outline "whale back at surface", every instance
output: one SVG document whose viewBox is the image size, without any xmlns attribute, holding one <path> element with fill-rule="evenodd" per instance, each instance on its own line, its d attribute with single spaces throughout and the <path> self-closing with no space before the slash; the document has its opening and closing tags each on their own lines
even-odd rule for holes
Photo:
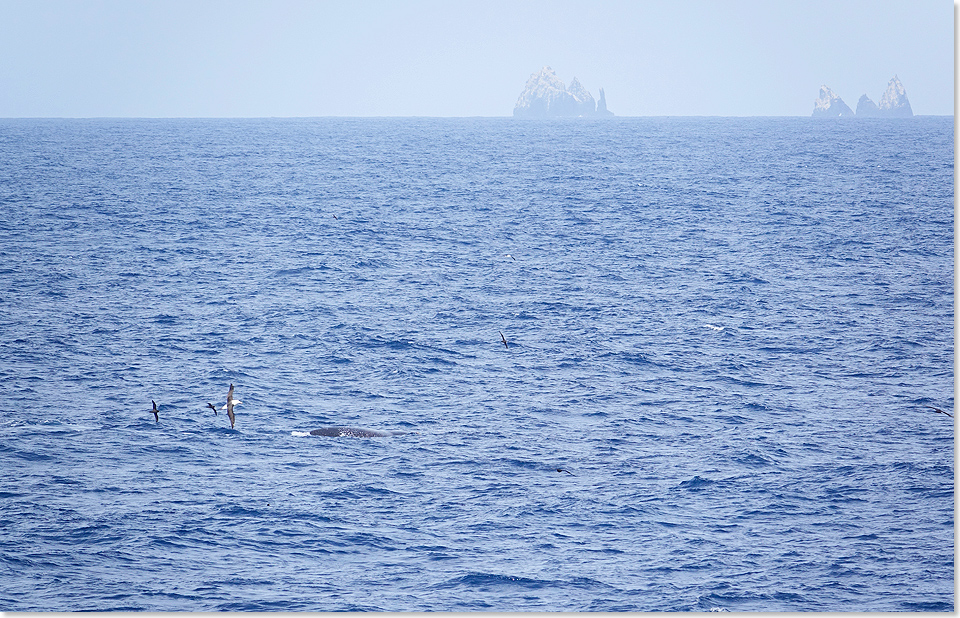
<svg viewBox="0 0 960 618">
<path fill-rule="evenodd" d="M 387 437 L 401 435 L 408 433 L 403 431 L 384 431 L 360 428 L 344 427 L 325 427 L 310 431 L 310 435 L 334 437 Z"/>
</svg>

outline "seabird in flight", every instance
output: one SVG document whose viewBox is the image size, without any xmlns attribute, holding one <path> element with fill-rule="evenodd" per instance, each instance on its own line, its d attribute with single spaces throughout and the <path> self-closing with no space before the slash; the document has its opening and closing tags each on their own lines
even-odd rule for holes
<svg viewBox="0 0 960 618">
<path fill-rule="evenodd" d="M 228 416 L 230 420 L 231 424 L 231 429 L 235 428 L 234 427 L 235 421 L 235 415 L 233 411 L 234 406 L 242 403 L 241 401 L 233 399 L 234 385 L 231 383 L 228 391 L 226 407 Z"/>
<path fill-rule="evenodd" d="M 225 405 L 220 407 L 220 411 L 227 410 L 231 403 L 233 406 L 240 405 L 243 401 L 233 399 L 233 394 L 232 396 L 234 386 L 235 385 L 231 384 L 228 392 L 227 401 Z"/>
<path fill-rule="evenodd" d="M 215 415 L 218 415 L 218 411 L 216 407 L 211 403 L 208 402 L 207 407 L 211 408 L 214 411 Z"/>
<path fill-rule="evenodd" d="M 152 400 L 153 407 L 152 410 L 153 413 L 157 422 L 159 422 L 159 418 L 157 404 Z"/>
<path fill-rule="evenodd" d="M 572 475 L 574 474 L 568 470 L 560 468 L 557 468 L 556 471 L 559 472 L 565 472 Z"/>
<path fill-rule="evenodd" d="M 506 348 L 508 349 L 509 347 L 505 338 L 502 332 L 503 331 L 498 331 L 501 335 L 502 340 Z"/>
<path fill-rule="evenodd" d="M 933 410 L 937 413 L 943 414 L 953 419 L 953 415 L 938 408 L 931 406 L 924 406 Z"/>
</svg>

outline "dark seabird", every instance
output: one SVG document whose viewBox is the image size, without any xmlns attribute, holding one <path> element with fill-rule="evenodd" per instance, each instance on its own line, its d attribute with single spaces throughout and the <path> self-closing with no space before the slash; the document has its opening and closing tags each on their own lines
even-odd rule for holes
<svg viewBox="0 0 960 618">
<path fill-rule="evenodd" d="M 933 410 L 937 413 L 943 414 L 953 419 L 953 415 L 938 408 L 931 406 L 924 406 Z"/>
<path fill-rule="evenodd" d="M 498 331 L 501 335 L 502 340 L 506 348 L 508 349 L 509 347 L 505 338 L 502 332 L 503 331 Z"/>
<path fill-rule="evenodd" d="M 234 406 L 238 405 L 243 402 L 238 400 L 234 400 L 233 397 L 234 385 L 231 383 L 228 391 L 226 407 L 228 416 L 230 420 L 231 424 L 231 429 L 235 428 L 234 427 L 235 421 L 235 415 L 233 411 Z"/>
<path fill-rule="evenodd" d="M 218 411 L 216 407 L 211 403 L 208 402 L 207 407 L 211 408 L 214 411 L 215 415 L 218 415 Z"/>
<path fill-rule="evenodd" d="M 233 401 L 234 405 L 235 405 L 241 402 L 234 400 L 232 396 L 233 392 L 234 386 L 231 382 L 228 392 L 227 403 L 220 407 L 220 411 L 224 411 L 228 408 L 231 401 Z"/>
<path fill-rule="evenodd" d="M 234 406 L 242 404 L 242 401 L 233 399 L 233 394 L 234 386 L 231 382 L 228 392 L 226 404 L 219 409 L 222 410 L 226 410 L 231 423 L 231 428 L 234 428 L 235 416 L 233 410 Z"/>
<path fill-rule="evenodd" d="M 222 411 L 227 410 L 230 404 L 234 406 L 239 405 L 243 402 L 242 401 L 234 399 L 232 395 L 233 391 L 233 384 L 231 384 L 228 392 L 227 403 L 219 408 L 221 412 Z"/>
<path fill-rule="evenodd" d="M 157 404 L 152 400 L 153 407 L 152 411 L 155 417 L 157 423 L 158 421 L 159 423 L 159 418 Z"/>
<path fill-rule="evenodd" d="M 560 468 L 557 468 L 556 471 L 559 472 L 565 472 L 571 475 L 573 475 L 573 473 L 568 470 Z"/>
</svg>

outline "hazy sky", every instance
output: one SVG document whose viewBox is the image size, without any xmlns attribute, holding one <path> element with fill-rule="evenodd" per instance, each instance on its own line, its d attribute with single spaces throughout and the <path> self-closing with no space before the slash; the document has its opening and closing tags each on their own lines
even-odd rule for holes
<svg viewBox="0 0 960 618">
<path fill-rule="evenodd" d="M 333 116 L 509 116 L 529 76 L 549 64 L 567 85 L 575 75 L 596 98 L 603 86 L 609 109 L 621 116 L 672 115 L 810 115 L 821 84 L 827 84 L 853 108 L 863 93 L 878 103 L 891 77 L 898 74 L 916 114 L 952 115 L 954 110 L 954 4 L 952 0 L 641 0 L 472 1 L 132 0 L 0 0 L 0 117 L 64 116 L 205 117 Z"/>
</svg>

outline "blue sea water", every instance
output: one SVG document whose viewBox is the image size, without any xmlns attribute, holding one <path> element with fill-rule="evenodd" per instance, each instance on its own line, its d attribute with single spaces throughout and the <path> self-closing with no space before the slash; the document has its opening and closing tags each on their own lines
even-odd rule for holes
<svg viewBox="0 0 960 618">
<path fill-rule="evenodd" d="M 954 607 L 954 423 L 927 405 L 954 411 L 954 118 L 920 117 L 906 120 L 818 121 L 807 118 L 617 118 L 600 121 L 523 121 L 511 119 L 1 120 L 0 137 L 0 610 L 295 611 L 622 611 L 952 611 Z M 328 424 L 408 431 L 390 438 L 317 437 L 306 432 Z M 205 406 L 224 403 L 229 384 L 235 384 L 236 428 Z"/>
</svg>

